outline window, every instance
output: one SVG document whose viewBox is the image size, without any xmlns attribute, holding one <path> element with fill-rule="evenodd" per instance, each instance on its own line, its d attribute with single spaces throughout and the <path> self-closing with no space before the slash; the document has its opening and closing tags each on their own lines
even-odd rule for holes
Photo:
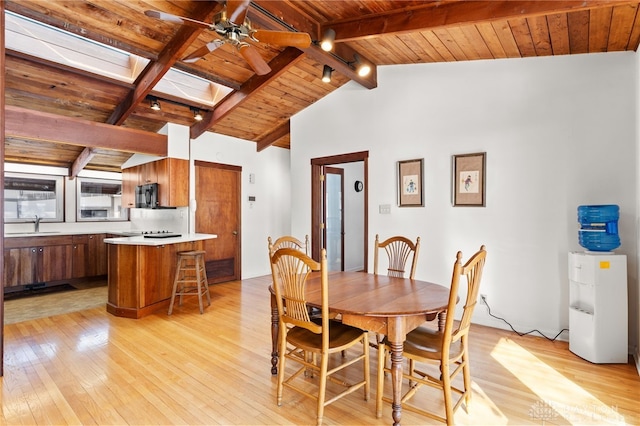
<svg viewBox="0 0 640 426">
<path fill-rule="evenodd" d="M 7 173 L 5 177 L 4 188 L 4 197 L 5 201 L 4 214 L 5 223 L 28 222 L 34 221 L 36 216 L 47 222 L 63 222 L 63 211 L 63 188 L 64 180 L 62 176 L 35 175 Z"/>
<path fill-rule="evenodd" d="M 121 221 L 128 220 L 127 210 L 122 208 L 121 201 L 122 182 L 117 180 L 109 180 L 93 178 L 83 178 L 79 177 L 77 180 L 77 221 Z"/>
</svg>

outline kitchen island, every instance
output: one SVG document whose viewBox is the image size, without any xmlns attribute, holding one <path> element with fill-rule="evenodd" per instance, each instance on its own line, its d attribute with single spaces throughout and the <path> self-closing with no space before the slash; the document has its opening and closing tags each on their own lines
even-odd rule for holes
<svg viewBox="0 0 640 426">
<path fill-rule="evenodd" d="M 203 250 L 205 240 L 217 238 L 215 234 L 205 234 L 195 233 L 162 238 L 150 238 L 143 235 L 127 237 L 109 238 L 104 240 L 108 245 L 108 294 L 107 311 L 116 316 L 136 319 L 146 316 L 159 309 L 168 309 L 176 268 L 176 253 L 180 251 Z"/>
</svg>

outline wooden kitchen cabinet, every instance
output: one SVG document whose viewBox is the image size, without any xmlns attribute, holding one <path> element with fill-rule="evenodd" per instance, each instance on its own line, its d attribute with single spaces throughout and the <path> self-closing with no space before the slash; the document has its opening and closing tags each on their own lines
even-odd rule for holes
<svg viewBox="0 0 640 426">
<path fill-rule="evenodd" d="M 188 206 L 189 202 L 188 194 L 189 184 L 189 164 L 188 160 L 184 160 L 172 158 L 168 158 L 163 160 L 158 161 L 157 174 L 159 189 L 159 202 L 161 206 L 173 206 L 177 207 Z"/>
<path fill-rule="evenodd" d="M 37 254 L 37 247 L 25 247 L 23 248 L 12 248 L 4 250 L 4 286 L 5 290 L 38 282 L 36 273 L 38 257 Z"/>
<path fill-rule="evenodd" d="M 4 291 L 16 291 L 31 285 L 41 286 L 53 283 L 58 284 L 68 280 L 107 274 L 106 245 L 103 241 L 107 234 L 83 234 L 81 235 L 68 235 L 25 237 L 5 238 L 3 258 L 4 262 Z"/>
<path fill-rule="evenodd" d="M 138 185 L 142 185 L 152 183 L 158 183 L 158 169 L 159 163 L 165 161 L 166 159 L 160 160 L 142 164 L 138 166 Z"/>
<path fill-rule="evenodd" d="M 137 167 L 131 167 L 122 170 L 122 185 L 121 204 L 123 208 L 130 208 L 135 207 L 135 194 L 136 188 L 138 184 L 138 172 Z"/>
<path fill-rule="evenodd" d="M 13 287 L 31 285 L 70 279 L 72 275 L 72 245 L 68 244 L 46 245 L 6 248 L 4 252 L 4 291 Z M 42 241 L 36 241 L 40 243 L 47 243 Z M 26 243 L 33 243 L 33 240 Z"/>
<path fill-rule="evenodd" d="M 99 234 L 90 234 L 87 236 L 88 240 L 87 276 L 98 276 L 107 274 L 107 247 L 104 241 L 106 234 L 103 233 Z"/>
<path fill-rule="evenodd" d="M 72 278 L 81 278 L 87 276 L 87 269 L 88 247 L 88 235 L 73 235 L 72 238 L 72 247 L 73 251 L 72 256 L 73 264 L 72 271 Z"/>
<path fill-rule="evenodd" d="M 137 186 L 149 183 L 158 183 L 159 203 L 162 206 L 168 206 L 179 207 L 188 206 L 189 170 L 189 161 L 187 160 L 172 158 L 163 159 L 124 169 L 122 172 L 122 197 L 121 202 L 124 207 L 135 207 L 135 192 Z"/>
</svg>

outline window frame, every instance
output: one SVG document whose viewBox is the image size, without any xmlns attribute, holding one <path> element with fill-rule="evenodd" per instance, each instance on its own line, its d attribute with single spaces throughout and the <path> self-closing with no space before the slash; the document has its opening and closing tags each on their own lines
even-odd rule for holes
<svg viewBox="0 0 640 426">
<path fill-rule="evenodd" d="M 25 223 L 34 222 L 35 217 L 11 218 L 6 217 L 7 208 L 11 203 L 7 201 L 6 192 L 6 184 L 12 178 L 29 179 L 45 181 L 46 180 L 51 180 L 55 181 L 55 188 L 56 212 L 54 218 L 49 218 L 41 217 L 40 222 L 57 223 L 64 222 L 65 218 L 65 181 L 63 176 L 47 174 L 38 174 L 14 172 L 5 172 L 3 193 L 4 203 L 3 217 L 4 223 Z M 15 202 L 19 202 L 18 198 Z"/>
<path fill-rule="evenodd" d="M 82 196 L 82 183 L 120 184 L 120 192 L 119 196 L 121 197 L 122 191 L 122 180 L 96 177 L 82 177 L 78 176 L 76 179 L 76 207 L 75 211 L 76 215 L 76 222 L 123 222 L 129 220 L 129 211 L 120 204 L 120 211 L 122 215 L 121 217 L 82 217 L 82 202 L 81 204 Z"/>
</svg>

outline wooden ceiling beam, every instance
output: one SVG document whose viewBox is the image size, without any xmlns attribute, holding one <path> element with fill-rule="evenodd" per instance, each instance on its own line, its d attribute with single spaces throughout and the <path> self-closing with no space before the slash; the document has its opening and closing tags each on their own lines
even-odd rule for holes
<svg viewBox="0 0 640 426">
<path fill-rule="evenodd" d="M 71 166 L 68 174 L 70 179 L 74 179 L 84 168 L 92 159 L 96 152 L 94 148 L 85 147 L 85 148 L 76 159 Z"/>
<path fill-rule="evenodd" d="M 157 61 L 151 61 L 138 77 L 134 83 L 135 87 L 116 108 L 110 117 L 107 121 L 108 124 L 121 125 L 135 109 L 138 104 L 145 99 L 147 95 L 153 88 L 158 81 L 166 74 L 176 61 L 182 58 L 187 49 L 197 38 L 204 28 L 183 25 L 176 34 L 159 55 Z M 216 2 L 207 2 L 201 1 L 198 5 L 191 18 L 204 21 L 211 21 L 215 15 L 221 10 L 223 6 Z"/>
<path fill-rule="evenodd" d="M 272 70 L 268 75 L 255 75 L 242 85 L 240 90 L 232 92 L 223 99 L 215 106 L 214 110 L 209 112 L 204 115 L 203 120 L 191 126 L 190 133 L 191 139 L 196 139 L 216 123 L 243 103 L 255 92 L 266 86 L 278 77 L 298 61 L 302 59 L 302 53 L 298 48 L 288 47 L 268 64 Z"/>
<path fill-rule="evenodd" d="M 336 32 L 335 42 L 343 42 L 371 38 L 378 36 L 444 28 L 455 26 L 516 18 L 523 18 L 553 13 L 563 13 L 591 9 L 595 6 L 609 7 L 624 4 L 636 4 L 638 2 L 606 0 L 582 1 L 547 0 L 533 1 L 517 1 L 513 0 L 499 1 L 486 1 L 426 2 L 422 5 L 404 8 L 392 12 L 359 16 L 347 19 L 324 23 L 320 30 L 322 35 L 326 29 L 331 28 Z"/>
<path fill-rule="evenodd" d="M 257 153 L 267 148 L 275 143 L 279 139 L 285 136 L 290 133 L 290 120 L 287 120 L 281 124 L 271 131 L 266 135 L 257 141 Z"/>
<path fill-rule="evenodd" d="M 31 110 L 14 106 L 5 105 L 5 136 L 26 139 L 62 143 L 86 147 L 152 155 L 165 157 L 168 151 L 168 139 L 166 135 L 104 124 L 80 119 Z"/>
</svg>

